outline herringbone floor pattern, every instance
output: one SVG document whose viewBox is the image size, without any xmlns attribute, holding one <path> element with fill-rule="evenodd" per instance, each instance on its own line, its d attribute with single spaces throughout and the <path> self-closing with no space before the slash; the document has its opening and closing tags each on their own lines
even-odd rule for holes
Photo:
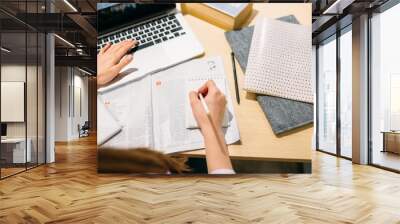
<svg viewBox="0 0 400 224">
<path fill-rule="evenodd" d="M 65 145 L 57 145 L 57 163 L 43 166 L 4 180 L 0 182 L 0 223 L 374 223 L 400 223 L 400 175 L 367 166 L 352 165 L 350 161 L 340 159 L 318 152 L 314 153 L 313 168 L 313 175 L 247 175 L 232 177 L 141 177 L 125 175 L 99 175 L 96 171 L 96 151 L 94 138 L 87 139 Z"/>
</svg>

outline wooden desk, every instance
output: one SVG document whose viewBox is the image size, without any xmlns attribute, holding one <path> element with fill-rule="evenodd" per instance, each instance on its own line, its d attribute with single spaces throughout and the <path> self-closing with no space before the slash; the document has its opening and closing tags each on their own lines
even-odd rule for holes
<svg viewBox="0 0 400 224">
<path fill-rule="evenodd" d="M 400 154 L 400 132 L 398 131 L 383 131 L 381 132 L 383 135 L 383 148 L 382 152 L 390 152 L 398 154 Z"/>
<path fill-rule="evenodd" d="M 255 98 L 255 95 L 248 93 L 242 89 L 244 79 L 244 75 L 238 63 L 236 63 L 237 67 L 241 102 L 238 106 L 235 97 L 235 91 L 233 75 L 230 55 L 231 49 L 224 35 L 224 30 L 190 15 L 183 15 L 205 49 L 205 53 L 204 57 L 215 56 L 221 56 L 225 65 L 225 69 L 233 102 L 241 137 L 241 143 L 229 146 L 230 156 L 234 159 L 241 159 L 295 162 L 311 162 L 311 150 L 313 129 L 311 125 L 279 137 L 274 134 L 263 112 Z M 253 5 L 253 13 L 247 25 L 249 24 L 254 25 L 256 18 L 264 16 L 271 18 L 276 18 L 288 15 L 295 15 L 298 21 L 304 25 L 311 26 L 311 4 L 276 4 L 258 3 Z M 206 151 L 202 150 L 198 150 L 182 153 L 191 157 L 204 157 Z"/>
<path fill-rule="evenodd" d="M 3 159 L 8 163 L 19 164 L 23 164 L 26 162 L 31 162 L 31 155 L 32 140 L 28 137 L 25 141 L 25 138 L 8 138 L 4 139 L 1 139 L 2 151 L 3 154 L 1 159 Z M 9 154 L 11 158 L 6 158 Z M 25 145 L 27 146 L 25 150 Z"/>
</svg>

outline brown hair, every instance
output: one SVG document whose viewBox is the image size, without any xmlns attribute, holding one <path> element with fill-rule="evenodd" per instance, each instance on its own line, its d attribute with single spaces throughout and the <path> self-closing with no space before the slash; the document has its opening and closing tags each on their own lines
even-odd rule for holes
<svg viewBox="0 0 400 224">
<path fill-rule="evenodd" d="M 185 163 L 187 159 L 184 157 L 167 155 L 157 151 L 146 148 L 118 149 L 108 148 L 100 148 L 98 151 L 98 171 L 104 173 L 136 173 L 147 174 L 152 173 L 161 174 L 165 174 L 169 172 L 174 173 L 182 173 L 190 170 Z"/>
</svg>

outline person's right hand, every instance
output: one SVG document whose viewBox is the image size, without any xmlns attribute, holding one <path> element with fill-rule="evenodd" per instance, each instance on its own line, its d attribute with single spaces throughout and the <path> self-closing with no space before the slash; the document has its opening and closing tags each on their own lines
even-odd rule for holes
<svg viewBox="0 0 400 224">
<path fill-rule="evenodd" d="M 213 80 L 209 80 L 197 91 L 199 92 L 191 91 L 189 94 L 190 101 L 193 113 L 196 120 L 201 130 L 203 131 L 206 129 L 212 128 L 210 121 L 207 116 L 206 111 L 205 111 L 201 102 L 198 96 L 200 94 L 202 94 L 208 107 L 214 126 L 220 130 L 221 130 L 222 124 L 224 117 L 227 102 L 225 97 L 223 93 L 219 90 Z"/>
<path fill-rule="evenodd" d="M 101 49 L 97 57 L 97 81 L 98 87 L 105 85 L 113 80 L 117 76 L 118 76 L 121 70 L 128 64 L 132 61 L 133 57 L 131 54 L 126 53 L 138 43 L 134 40 L 126 40 L 116 44 L 112 45 L 108 42 L 105 47 Z"/>
</svg>

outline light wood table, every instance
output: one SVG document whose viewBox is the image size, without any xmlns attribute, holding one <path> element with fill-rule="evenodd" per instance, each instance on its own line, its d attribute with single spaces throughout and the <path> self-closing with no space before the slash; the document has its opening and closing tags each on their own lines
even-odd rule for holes
<svg viewBox="0 0 400 224">
<path fill-rule="evenodd" d="M 389 152 L 393 153 L 400 154 L 400 132 L 398 131 L 383 131 L 381 132 L 383 135 L 383 147 L 382 152 Z"/>
<path fill-rule="evenodd" d="M 244 80 L 244 74 L 237 62 L 238 81 L 240 90 L 240 105 L 236 103 L 234 81 L 230 54 L 231 49 L 224 35 L 224 30 L 190 15 L 183 15 L 205 49 L 205 53 L 204 57 L 217 56 L 221 56 L 224 62 L 225 70 L 228 80 L 240 133 L 241 140 L 239 144 L 229 145 L 230 156 L 234 159 L 279 161 L 290 162 L 311 162 L 312 139 L 313 129 L 312 125 L 297 130 L 278 137 L 273 132 L 270 125 L 256 99 L 254 94 L 248 93 L 242 89 Z M 288 15 L 294 15 L 301 24 L 311 26 L 311 4 L 299 4 L 291 3 L 287 4 L 267 3 L 257 3 L 253 5 L 253 13 L 246 25 L 254 25 L 257 18 L 264 16 L 271 18 L 276 18 Z M 182 153 L 191 157 L 204 157 L 205 153 L 204 149 Z"/>
<path fill-rule="evenodd" d="M 32 142 L 31 138 L 7 138 L 5 139 L 1 139 L 2 151 L 7 152 L 5 151 L 10 151 L 12 156 L 11 158 L 0 158 L 1 159 L 5 159 L 7 163 L 14 164 L 23 164 L 26 162 L 31 162 L 31 157 L 32 153 L 31 152 Z M 26 145 L 27 147 L 24 146 Z"/>
</svg>

